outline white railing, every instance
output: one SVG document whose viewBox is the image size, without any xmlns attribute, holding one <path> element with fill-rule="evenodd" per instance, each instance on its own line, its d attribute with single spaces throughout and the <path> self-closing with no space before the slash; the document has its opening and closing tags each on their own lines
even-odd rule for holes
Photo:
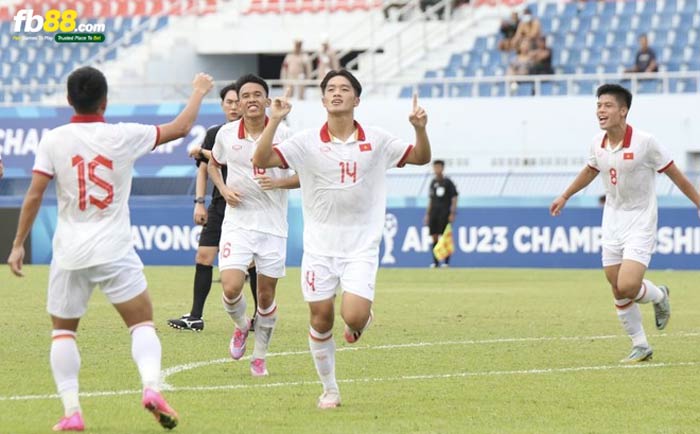
<svg viewBox="0 0 700 434">
<path fill-rule="evenodd" d="M 362 86 L 373 91 L 364 97 L 380 96 L 387 97 L 398 97 L 402 88 L 408 87 L 426 96 L 424 86 L 430 87 L 430 97 L 443 97 L 528 96 L 520 94 L 519 86 L 525 84 L 532 89 L 534 96 L 541 96 L 544 83 L 560 86 L 558 95 L 590 95 L 589 91 L 581 92 L 581 83 L 587 84 L 584 89 L 591 90 L 603 83 L 624 83 L 633 93 L 637 93 L 644 81 L 655 80 L 658 84 L 656 91 L 647 93 L 686 93 L 688 88 L 695 89 L 694 93 L 700 92 L 700 71 L 681 71 L 638 74 L 632 73 L 508 76 L 449 78 L 436 78 L 415 80 L 405 79 L 395 79 L 374 81 L 365 79 Z M 149 95 L 158 94 L 160 102 L 182 101 L 190 94 L 191 82 L 168 82 L 161 81 L 149 83 L 110 83 L 110 103 L 153 103 L 152 99 Z M 65 104 L 65 83 L 49 85 L 0 85 L 0 93 L 12 93 L 23 92 L 28 94 L 39 92 L 43 95 L 41 102 L 30 102 L 40 105 Z M 272 96 L 282 94 L 282 85 L 302 85 L 318 89 L 319 80 L 267 80 L 272 88 Z M 491 94 L 485 95 L 480 92 L 480 84 L 488 84 L 500 86 Z M 217 82 L 217 88 L 233 81 L 235 77 Z M 686 87 L 682 89 L 671 85 L 682 79 Z M 460 85 L 467 85 L 468 92 L 454 90 Z M 11 105 L 16 103 L 6 102 L 1 105 Z M 217 96 L 212 94 L 210 97 L 213 101 Z"/>
</svg>

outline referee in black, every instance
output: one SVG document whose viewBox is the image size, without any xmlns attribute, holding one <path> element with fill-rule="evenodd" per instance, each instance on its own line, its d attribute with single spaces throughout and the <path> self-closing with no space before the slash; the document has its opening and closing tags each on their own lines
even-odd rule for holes
<svg viewBox="0 0 700 434">
<path fill-rule="evenodd" d="M 457 206 L 458 192 L 454 183 L 448 178 L 444 176 L 444 170 L 445 162 L 442 160 L 434 160 L 433 165 L 433 169 L 435 176 L 431 182 L 430 187 L 430 198 L 424 221 L 429 227 L 433 242 L 433 247 L 434 248 L 445 229 L 448 223 L 452 223 L 455 217 Z M 438 259 L 434 256 L 432 248 L 431 253 L 433 256 L 433 263 L 429 266 L 433 268 L 440 266 Z M 441 267 L 448 267 L 450 258 L 448 255 Z"/>
</svg>

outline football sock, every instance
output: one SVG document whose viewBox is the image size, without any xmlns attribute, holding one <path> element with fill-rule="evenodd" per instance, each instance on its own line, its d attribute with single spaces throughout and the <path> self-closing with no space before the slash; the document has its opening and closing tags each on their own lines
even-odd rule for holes
<svg viewBox="0 0 700 434">
<path fill-rule="evenodd" d="M 432 243 L 431 253 L 433 257 L 433 261 L 436 266 L 439 265 L 439 261 L 438 260 L 435 256 L 434 251 L 435 245 L 436 247 L 436 243 Z"/>
<path fill-rule="evenodd" d="M 248 330 L 249 324 L 246 315 L 247 302 L 242 292 L 239 296 L 232 300 L 223 295 L 222 296 L 223 305 L 225 310 L 233 320 L 237 327 L 243 331 Z"/>
<path fill-rule="evenodd" d="M 132 358 L 136 362 L 144 388 L 149 388 L 159 392 L 161 365 L 161 344 L 157 335 L 152 321 L 147 321 L 135 325 L 130 328 L 132 343 Z"/>
<path fill-rule="evenodd" d="M 650 280 L 644 279 L 641 287 L 638 294 L 635 299 L 636 302 L 644 304 L 650 302 L 657 303 L 663 300 L 664 294 L 662 290 L 661 290 L 652 282 Z"/>
<path fill-rule="evenodd" d="M 640 346 L 647 347 L 649 346 L 642 323 L 641 311 L 638 304 L 632 300 L 626 299 L 621 299 L 619 300 L 615 300 L 615 304 L 618 317 L 625 331 L 631 339 L 633 346 Z"/>
<path fill-rule="evenodd" d="M 199 264 L 196 264 L 194 283 L 193 300 L 192 307 L 190 311 L 190 317 L 192 317 L 200 319 L 203 314 L 203 310 L 206 299 L 210 291 L 212 284 L 213 267 L 208 265 Z"/>
<path fill-rule="evenodd" d="M 255 327 L 255 345 L 252 357 L 255 359 L 264 359 L 267 353 L 278 315 L 277 305 L 275 301 L 273 301 L 272 305 L 265 310 L 258 306 L 257 317 Z"/>
<path fill-rule="evenodd" d="M 56 385 L 64 407 L 64 414 L 67 418 L 77 411 L 81 411 L 78 394 L 79 386 L 78 381 L 78 377 L 81 361 L 76 341 L 76 332 L 68 330 L 63 330 L 57 329 L 52 331 L 52 340 L 50 354 L 50 362 L 51 368 Z"/>
<path fill-rule="evenodd" d="M 338 391 L 338 387 L 335 376 L 335 342 L 332 335 L 332 329 L 324 333 L 318 332 L 311 327 L 309 328 L 309 345 L 316 369 L 320 379 L 323 385 L 324 391 L 334 390 Z"/>
</svg>

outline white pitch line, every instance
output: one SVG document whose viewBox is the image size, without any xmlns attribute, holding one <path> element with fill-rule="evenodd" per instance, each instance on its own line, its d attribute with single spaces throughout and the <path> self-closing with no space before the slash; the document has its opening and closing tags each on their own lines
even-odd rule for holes
<svg viewBox="0 0 700 434">
<path fill-rule="evenodd" d="M 338 380 L 339 383 L 348 384 L 427 380 L 498 376 L 523 375 L 535 375 L 595 371 L 685 367 L 694 367 L 700 365 L 700 362 L 677 362 L 673 363 L 643 363 L 632 365 L 610 365 L 552 368 L 521 370 L 488 371 L 474 372 L 461 372 L 441 374 L 417 375 L 411 375 L 391 377 L 344 379 Z M 258 384 L 240 384 L 230 385 L 174 387 L 171 391 L 213 391 L 293 387 L 320 384 L 316 381 L 295 381 L 289 382 Z M 115 391 L 81 392 L 80 397 L 99 397 L 140 394 L 142 390 L 123 390 Z M 18 401 L 56 399 L 58 395 L 33 395 L 0 397 L 0 401 Z"/>
<path fill-rule="evenodd" d="M 600 335 L 598 336 L 572 336 L 550 337 L 545 336 L 537 337 L 511 338 L 499 338 L 475 340 L 450 341 L 434 342 L 425 342 L 401 344 L 394 344 L 371 346 L 359 346 L 339 348 L 335 351 L 341 352 L 346 351 L 371 350 L 386 350 L 423 347 L 453 345 L 486 345 L 491 344 L 560 341 L 603 340 L 610 339 L 625 338 L 628 336 L 618 335 Z M 231 362 L 231 358 L 223 358 L 206 361 L 192 362 L 171 367 L 162 371 L 161 376 L 162 389 L 167 390 L 173 390 L 173 386 L 167 383 L 167 379 L 171 376 L 176 374 L 201 367 Z M 650 337 L 687 337 L 700 336 L 700 332 L 681 332 L 672 334 L 662 333 L 654 335 L 650 335 Z M 303 350 L 274 353 L 269 353 L 267 357 L 293 356 L 309 354 L 309 350 Z M 247 360 L 251 357 L 247 356 L 241 360 Z"/>
</svg>

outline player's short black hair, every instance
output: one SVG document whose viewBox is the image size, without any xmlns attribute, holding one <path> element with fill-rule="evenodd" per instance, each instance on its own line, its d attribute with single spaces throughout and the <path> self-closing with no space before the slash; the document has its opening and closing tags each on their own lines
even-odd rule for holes
<svg viewBox="0 0 700 434">
<path fill-rule="evenodd" d="M 629 109 L 631 108 L 632 100 L 632 94 L 629 90 L 622 86 L 618 84 L 602 84 L 597 90 L 596 95 L 598 98 L 603 95 L 608 94 L 613 95 L 619 104 L 625 106 Z"/>
<path fill-rule="evenodd" d="M 219 93 L 221 100 L 224 101 L 226 95 L 229 91 L 233 91 L 237 93 L 238 93 L 237 90 L 236 83 L 230 83 L 221 89 Z"/>
<path fill-rule="evenodd" d="M 437 159 L 433 161 L 433 165 L 441 165 L 443 168 L 445 165 L 445 161 L 443 160 Z"/>
<path fill-rule="evenodd" d="M 235 86 L 238 92 L 245 84 L 250 83 L 255 83 L 260 85 L 264 88 L 266 98 L 269 94 L 269 87 L 265 80 L 258 76 L 254 74 L 246 74 L 238 78 L 235 84 Z"/>
<path fill-rule="evenodd" d="M 345 69 L 341 69 L 337 70 L 333 70 L 329 71 L 323 79 L 320 85 L 323 94 L 324 93 L 329 81 L 333 78 L 337 76 L 343 76 L 348 80 L 355 91 L 357 97 L 361 96 L 362 88 L 360 83 L 357 79 L 352 73 Z"/>
<path fill-rule="evenodd" d="M 102 72 L 95 68 L 86 65 L 75 70 L 68 76 L 67 83 L 67 91 L 71 104 L 77 113 L 84 114 L 91 114 L 97 112 L 101 103 L 103 102 L 107 95 L 108 87 L 106 79 Z"/>
</svg>

